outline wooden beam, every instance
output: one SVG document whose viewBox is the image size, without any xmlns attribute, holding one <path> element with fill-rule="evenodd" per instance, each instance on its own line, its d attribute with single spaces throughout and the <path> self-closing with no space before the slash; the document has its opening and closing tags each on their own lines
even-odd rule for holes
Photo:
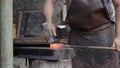
<svg viewBox="0 0 120 68">
<path fill-rule="evenodd" d="M 44 47 L 14 47 L 15 54 L 14 52 L 15 56 L 22 58 L 34 59 L 43 60 L 49 60 L 54 61 L 58 60 L 67 59 L 65 60 L 72 59 L 75 55 L 75 53 L 73 49 L 71 48 L 61 48 L 57 49 Z"/>
</svg>

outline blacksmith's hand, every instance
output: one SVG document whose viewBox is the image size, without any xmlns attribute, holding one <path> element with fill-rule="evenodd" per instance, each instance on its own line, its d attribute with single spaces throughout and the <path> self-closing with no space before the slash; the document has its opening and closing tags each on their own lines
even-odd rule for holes
<svg viewBox="0 0 120 68">
<path fill-rule="evenodd" d="M 114 46 L 119 53 L 120 51 L 120 38 L 115 38 L 113 42 L 113 48 Z"/>
<path fill-rule="evenodd" d="M 56 29 L 53 23 L 48 23 L 48 27 L 50 31 L 50 33 L 54 36 L 56 36 Z"/>
</svg>

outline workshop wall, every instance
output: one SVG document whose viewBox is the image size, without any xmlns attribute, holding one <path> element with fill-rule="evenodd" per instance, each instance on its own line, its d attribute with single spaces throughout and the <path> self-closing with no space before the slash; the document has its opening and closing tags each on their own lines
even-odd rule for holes
<svg viewBox="0 0 120 68">
<path fill-rule="evenodd" d="M 43 5 L 45 1 L 46 0 L 14 0 L 14 23 L 18 23 L 18 18 L 20 10 L 21 11 L 29 11 L 38 10 L 42 11 L 43 9 Z M 58 0 L 55 6 L 55 12 L 53 17 L 53 21 L 55 24 L 55 25 L 60 23 L 61 21 L 61 13 L 63 4 L 63 0 L 59 0 L 59 2 Z"/>
</svg>

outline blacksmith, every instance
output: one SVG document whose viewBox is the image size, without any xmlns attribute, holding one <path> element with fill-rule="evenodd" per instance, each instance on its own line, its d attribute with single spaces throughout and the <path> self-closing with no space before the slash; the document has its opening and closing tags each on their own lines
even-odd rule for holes
<svg viewBox="0 0 120 68">
<path fill-rule="evenodd" d="M 113 46 L 117 48 L 117 50 L 120 50 L 120 0 L 67 0 L 68 11 L 67 12 L 66 23 L 68 23 L 71 28 L 69 35 L 69 39 L 68 44 L 72 45 L 87 46 L 98 46 L 107 47 L 111 47 Z M 73 58 L 72 63 L 73 68 L 119 68 L 118 55 L 114 50 L 109 50 L 95 49 L 79 48 L 75 48 L 76 56 Z M 44 7 L 44 13 L 46 20 L 47 24 L 48 23 L 50 31 L 56 36 L 55 28 L 53 23 L 52 21 L 52 17 L 54 10 L 54 6 L 57 0 L 46 0 Z M 115 20 L 113 14 L 114 12 L 112 4 L 114 5 L 115 11 Z"/>
</svg>

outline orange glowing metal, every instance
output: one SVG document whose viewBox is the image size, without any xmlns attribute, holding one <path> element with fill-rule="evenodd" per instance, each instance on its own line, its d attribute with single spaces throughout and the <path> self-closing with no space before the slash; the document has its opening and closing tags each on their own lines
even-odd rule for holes
<svg viewBox="0 0 120 68">
<path fill-rule="evenodd" d="M 50 46 L 50 48 L 63 48 L 64 45 L 63 44 L 55 43 L 51 43 Z"/>
</svg>

